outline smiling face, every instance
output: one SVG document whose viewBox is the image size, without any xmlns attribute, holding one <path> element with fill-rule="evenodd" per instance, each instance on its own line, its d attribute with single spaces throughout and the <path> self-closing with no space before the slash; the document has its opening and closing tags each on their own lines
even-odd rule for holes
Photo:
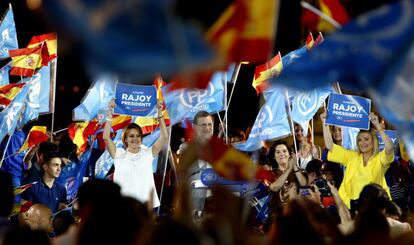
<svg viewBox="0 0 414 245">
<path fill-rule="evenodd" d="M 210 140 L 213 135 L 214 129 L 214 124 L 213 120 L 211 116 L 206 116 L 208 117 L 199 117 L 194 125 L 195 132 L 197 137 L 201 142 L 205 142 L 209 140 Z"/>
<path fill-rule="evenodd" d="M 286 145 L 284 144 L 280 144 L 275 146 L 275 151 L 274 158 L 279 166 L 284 165 L 282 166 L 286 166 L 288 161 L 290 157 L 290 154 L 288 149 Z"/>
<path fill-rule="evenodd" d="M 301 141 L 304 139 L 304 134 L 302 126 L 298 124 L 295 124 L 294 129 L 296 140 L 300 142 Z"/>
<path fill-rule="evenodd" d="M 125 132 L 124 141 L 124 145 L 128 148 L 126 149 L 135 150 L 139 149 L 139 147 L 141 143 L 142 137 L 140 133 L 137 129 L 133 128 L 132 128 Z"/>
<path fill-rule="evenodd" d="M 374 141 L 371 133 L 369 132 L 360 132 L 357 137 L 357 142 L 358 148 L 361 153 L 373 153 L 374 149 Z"/>
</svg>

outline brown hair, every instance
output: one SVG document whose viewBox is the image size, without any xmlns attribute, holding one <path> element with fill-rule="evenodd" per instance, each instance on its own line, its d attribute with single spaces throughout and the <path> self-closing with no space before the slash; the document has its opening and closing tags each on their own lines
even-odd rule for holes
<svg viewBox="0 0 414 245">
<path fill-rule="evenodd" d="M 143 134 L 142 129 L 138 124 L 134 123 L 130 123 L 125 129 L 125 130 L 122 136 L 122 141 L 125 147 L 129 147 L 128 146 L 126 142 L 127 137 L 129 133 L 132 129 L 136 129 L 140 135 L 141 140 L 142 142 Z"/>
</svg>

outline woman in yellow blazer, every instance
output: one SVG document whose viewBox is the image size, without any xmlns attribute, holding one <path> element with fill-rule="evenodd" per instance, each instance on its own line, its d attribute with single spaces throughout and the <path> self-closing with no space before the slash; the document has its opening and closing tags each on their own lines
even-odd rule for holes
<svg viewBox="0 0 414 245">
<path fill-rule="evenodd" d="M 384 176 L 388 168 L 394 159 L 394 148 L 392 143 L 380 125 L 378 118 L 378 116 L 371 112 L 369 116 L 369 119 L 383 139 L 385 146 L 383 151 L 379 152 L 378 149 L 378 140 L 376 135 L 373 131 L 361 130 L 357 136 L 357 144 L 358 150 L 356 151 L 346 149 L 341 146 L 334 144 L 332 138 L 328 125 L 325 126 L 326 112 L 324 112 L 320 115 L 323 125 L 323 134 L 326 147 L 329 150 L 328 155 L 328 161 L 336 162 L 345 166 L 346 168 L 343 181 L 339 189 L 339 195 L 347 206 L 349 209 L 351 200 L 357 200 L 361 191 L 366 184 L 375 183 L 380 185 L 386 190 L 389 196 L 389 190 Z"/>
</svg>

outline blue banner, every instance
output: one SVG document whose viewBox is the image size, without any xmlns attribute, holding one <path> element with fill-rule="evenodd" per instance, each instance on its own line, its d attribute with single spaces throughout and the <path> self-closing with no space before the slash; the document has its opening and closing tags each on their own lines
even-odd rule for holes
<svg viewBox="0 0 414 245">
<path fill-rule="evenodd" d="M 384 133 L 388 136 L 392 143 L 393 143 L 394 147 L 395 155 L 399 150 L 399 142 L 397 132 L 396 130 L 384 130 Z M 384 149 L 384 145 L 385 146 L 382 138 L 378 132 L 377 134 L 379 146 L 379 149 L 380 151 Z"/>
<path fill-rule="evenodd" d="M 76 107 L 73 111 L 73 121 L 89 121 L 97 117 L 100 111 L 102 115 L 106 115 L 107 110 L 109 101 L 114 97 L 115 85 L 116 79 L 112 76 L 107 75 L 103 75 L 98 78 L 88 90 L 82 101 L 80 105 Z"/>
<path fill-rule="evenodd" d="M 0 69 L 0 86 L 7 85 L 9 84 L 9 72 L 11 68 L 11 62 L 7 64 Z"/>
<path fill-rule="evenodd" d="M 296 92 L 293 98 L 292 103 L 292 120 L 301 125 L 304 131 L 305 136 L 307 135 L 309 122 L 313 117 L 321 106 L 330 93 L 333 92 L 333 87 L 329 85 L 321 88 L 314 89 L 309 91 L 300 92 Z"/>
<path fill-rule="evenodd" d="M 11 50 L 18 49 L 18 45 L 16 29 L 14 19 L 13 11 L 11 5 L 9 5 L 9 8 L 4 16 L 0 21 L 0 59 L 4 59 L 9 57 L 9 52 L 7 51 Z"/>
<path fill-rule="evenodd" d="M 368 117 L 371 107 L 371 101 L 370 99 L 357 96 L 340 94 L 335 93 L 331 93 L 329 97 L 327 112 L 326 124 L 341 126 L 363 129 L 368 130 L 370 125 Z"/>
<path fill-rule="evenodd" d="M 156 113 L 152 114 L 157 104 L 157 94 L 155 86 L 148 86 L 134 85 L 118 83 L 116 86 L 115 99 L 115 108 L 114 113 L 119 114 L 135 116 L 152 116 L 156 117 Z"/>
<path fill-rule="evenodd" d="M 262 146 L 261 141 L 272 140 L 280 138 L 287 136 L 291 133 L 287 115 L 286 110 L 286 101 L 284 93 L 284 89 L 275 87 L 271 89 L 273 90 L 272 94 L 268 94 L 268 97 L 266 102 L 262 107 L 259 112 L 246 142 L 236 144 L 232 145 L 237 149 L 241 151 L 254 151 L 260 149 Z"/>
</svg>

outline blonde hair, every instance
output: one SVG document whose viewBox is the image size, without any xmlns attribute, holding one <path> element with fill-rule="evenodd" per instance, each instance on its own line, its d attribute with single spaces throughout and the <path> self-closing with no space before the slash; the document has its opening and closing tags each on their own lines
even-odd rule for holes
<svg viewBox="0 0 414 245">
<path fill-rule="evenodd" d="M 372 156 L 374 156 L 379 153 L 379 147 L 378 138 L 375 132 L 368 130 L 360 130 L 356 138 L 357 148 L 358 153 L 362 154 L 361 153 L 360 149 L 358 145 L 358 137 L 363 133 L 367 133 L 371 135 L 373 142 L 373 152 Z"/>
</svg>

